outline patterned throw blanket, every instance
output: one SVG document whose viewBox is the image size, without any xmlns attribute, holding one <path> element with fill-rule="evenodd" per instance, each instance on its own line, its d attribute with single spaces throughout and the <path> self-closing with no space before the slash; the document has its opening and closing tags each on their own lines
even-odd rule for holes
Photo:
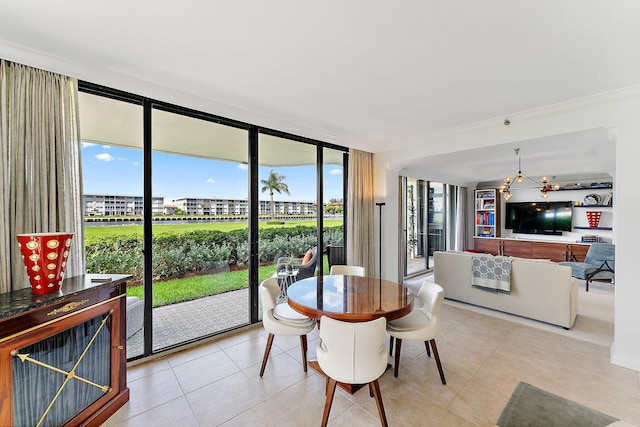
<svg viewBox="0 0 640 427">
<path fill-rule="evenodd" d="M 472 254 L 472 274 L 471 283 L 473 287 L 497 292 L 510 293 L 510 280 L 511 260 L 509 257 L 488 255 L 484 254 Z"/>
</svg>

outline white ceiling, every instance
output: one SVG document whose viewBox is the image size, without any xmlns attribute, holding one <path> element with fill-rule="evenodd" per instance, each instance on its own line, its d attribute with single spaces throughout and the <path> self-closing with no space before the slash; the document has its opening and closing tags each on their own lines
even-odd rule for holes
<svg viewBox="0 0 640 427">
<path fill-rule="evenodd" d="M 163 2 L 151 0 L 72 1 L 68 0 L 0 0 L 0 57 L 67 74 L 86 80 L 192 107 L 204 106 L 211 113 L 337 144 L 377 152 L 412 144 L 435 132 L 493 118 L 500 120 L 512 113 L 640 84 L 640 2 L 635 0 L 446 0 L 385 1 L 381 0 L 330 0 L 319 2 L 288 0 L 245 0 Z M 602 150 L 596 137 L 592 146 L 574 147 L 571 136 L 555 139 L 555 157 L 571 157 L 574 164 L 609 163 L 595 158 Z M 477 169 L 479 158 L 490 162 L 496 158 L 484 150 L 447 159 L 448 171 Z M 509 156 L 520 141 L 503 148 Z M 465 158 L 474 159 L 473 166 L 464 166 Z M 434 158 L 430 160 L 441 166 L 443 158 Z"/>
</svg>

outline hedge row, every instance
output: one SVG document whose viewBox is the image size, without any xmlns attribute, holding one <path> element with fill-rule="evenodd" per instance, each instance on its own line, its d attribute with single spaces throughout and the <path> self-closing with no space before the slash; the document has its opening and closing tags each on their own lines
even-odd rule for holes
<svg viewBox="0 0 640 427">
<path fill-rule="evenodd" d="M 247 266 L 249 257 L 248 229 L 225 232 L 214 230 L 204 230 L 175 234 L 161 234 L 152 238 L 154 279 L 166 279 L 180 277 L 190 273 L 197 274 L 223 269 Z M 143 268 L 142 237 L 133 236 L 127 237 L 104 238 L 86 247 L 86 270 L 90 273 L 112 274 L 119 273 L 132 274 L 135 281 L 142 279 Z M 279 256 L 289 256 L 302 257 L 309 248 L 316 245 L 316 228 L 308 226 L 296 226 L 298 227 L 261 229 L 258 242 L 260 263 L 274 262 Z M 329 227 L 324 230 L 324 245 L 342 241 L 342 227 Z"/>
</svg>

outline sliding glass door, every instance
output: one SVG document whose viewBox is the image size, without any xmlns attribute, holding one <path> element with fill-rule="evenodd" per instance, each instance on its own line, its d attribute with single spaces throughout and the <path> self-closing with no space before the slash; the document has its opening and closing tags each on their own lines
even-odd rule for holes
<svg viewBox="0 0 640 427">
<path fill-rule="evenodd" d="M 154 197 L 159 203 L 153 214 L 152 240 L 153 286 L 153 352 L 158 351 L 238 327 L 249 323 L 248 226 L 249 219 L 247 202 L 248 174 L 248 131 L 188 115 L 184 113 L 154 108 L 152 112 L 152 185 Z"/>
<path fill-rule="evenodd" d="M 326 273 L 325 246 L 343 241 L 346 227 L 343 221 L 346 149 L 222 118 L 126 93 L 81 82 L 80 111 L 83 146 L 84 198 L 87 258 L 87 273 L 124 273 L 133 275 L 127 290 L 127 358 L 134 359 L 167 350 L 260 320 L 257 287 L 262 280 L 277 274 L 277 260 L 282 257 L 294 258 L 304 264 L 308 251 L 316 251 L 308 274 Z"/>
<path fill-rule="evenodd" d="M 402 236 L 404 277 L 408 277 L 424 273 L 433 267 L 433 255 L 435 251 L 445 250 L 446 245 L 445 236 L 446 219 L 445 210 L 445 184 L 406 177 L 402 177 Z"/>
</svg>

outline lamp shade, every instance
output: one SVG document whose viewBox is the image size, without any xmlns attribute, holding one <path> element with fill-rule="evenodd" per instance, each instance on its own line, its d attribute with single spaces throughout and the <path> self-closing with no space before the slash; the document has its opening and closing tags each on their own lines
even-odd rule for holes
<svg viewBox="0 0 640 427">
<path fill-rule="evenodd" d="M 73 237 L 73 233 L 34 233 L 30 234 L 21 234 L 16 236 L 31 286 L 33 294 L 42 294 L 60 291 L 61 286 L 67 264 Z"/>
</svg>

